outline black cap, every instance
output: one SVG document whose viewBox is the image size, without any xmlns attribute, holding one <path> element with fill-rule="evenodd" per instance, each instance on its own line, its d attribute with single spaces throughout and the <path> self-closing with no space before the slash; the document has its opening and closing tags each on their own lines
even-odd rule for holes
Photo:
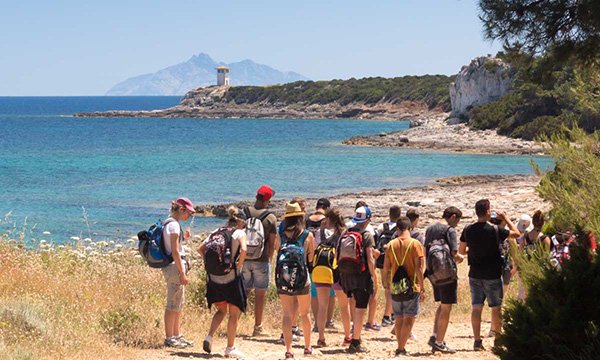
<svg viewBox="0 0 600 360">
<path fill-rule="evenodd" d="M 326 198 L 320 198 L 317 202 L 316 207 L 317 209 L 321 208 L 324 209 L 332 207 L 330 201 Z"/>
</svg>

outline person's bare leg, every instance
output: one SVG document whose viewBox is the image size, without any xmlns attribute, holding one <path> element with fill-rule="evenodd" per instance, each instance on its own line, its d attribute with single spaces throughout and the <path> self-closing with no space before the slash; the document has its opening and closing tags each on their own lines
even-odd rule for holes
<svg viewBox="0 0 600 360">
<path fill-rule="evenodd" d="M 294 297 L 294 311 L 292 317 L 292 328 L 294 328 L 298 326 L 299 308 L 297 297 Z"/>
<path fill-rule="evenodd" d="M 291 325 L 293 313 L 293 307 L 294 299 L 292 296 L 284 295 L 280 295 L 283 313 L 282 328 L 286 348 L 286 352 L 291 352 L 292 348 L 292 330 Z"/>
<path fill-rule="evenodd" d="M 176 336 L 180 335 L 181 333 L 180 325 L 182 312 L 180 310 L 179 312 L 175 312 L 173 324 L 173 335 Z"/>
<path fill-rule="evenodd" d="M 377 307 L 377 302 L 376 295 L 374 294 L 370 296 L 368 307 L 368 315 L 367 322 L 371 325 L 375 323 L 375 318 Z"/>
<path fill-rule="evenodd" d="M 402 316 L 401 321 L 402 324 L 398 341 L 398 349 L 405 349 L 406 345 L 407 342 L 413 327 L 416 318 L 412 316 L 408 316 L 404 315 L 406 316 Z M 395 320 L 398 321 L 399 319 Z"/>
<path fill-rule="evenodd" d="M 165 326 L 165 330 L 166 338 L 168 338 L 172 337 L 176 335 L 174 332 L 175 328 L 174 327 L 174 323 L 177 317 L 177 312 L 169 310 L 165 310 L 164 318 Z"/>
<path fill-rule="evenodd" d="M 452 304 L 441 304 L 438 309 L 439 309 L 439 317 L 436 312 L 437 327 L 436 331 L 437 335 L 437 340 L 439 344 L 444 341 L 448 326 L 449 322 L 450 315 L 452 308 Z"/>
<path fill-rule="evenodd" d="M 352 323 L 354 324 L 355 320 L 355 316 L 354 318 L 356 307 L 356 302 L 354 298 L 354 297 L 350 298 L 349 297 L 350 314 Z M 359 325 L 362 326 L 362 324 Z M 362 322 L 362 319 L 361 320 Z"/>
<path fill-rule="evenodd" d="M 502 323 L 501 314 L 501 306 L 491 308 L 492 316 L 492 326 L 491 330 L 492 330 L 498 334 L 501 330 Z"/>
<path fill-rule="evenodd" d="M 311 297 L 311 308 L 315 322 L 316 323 L 318 323 L 319 304 L 318 297 Z"/>
<path fill-rule="evenodd" d="M 229 306 L 229 315 L 227 327 L 227 335 L 228 339 L 227 344 L 228 347 L 234 347 L 235 338 L 237 333 L 237 329 L 238 321 L 241 311 L 238 307 L 230 304 Z"/>
<path fill-rule="evenodd" d="M 440 314 L 441 314 L 441 303 L 437 308 L 434 320 L 433 330 L 433 334 L 437 337 L 438 330 L 439 326 L 438 326 Z"/>
<path fill-rule="evenodd" d="M 265 303 L 266 294 L 267 290 L 255 290 L 255 326 L 262 325 L 263 315 Z"/>
<path fill-rule="evenodd" d="M 326 316 L 327 322 L 331 322 L 333 319 L 335 308 L 336 301 L 335 299 L 335 295 L 330 295 L 329 298 L 327 312 L 327 318 Z"/>
<path fill-rule="evenodd" d="M 317 321 L 319 340 L 325 339 L 324 333 L 325 333 L 326 318 L 329 299 L 330 288 L 326 287 L 317 287 L 317 298 L 319 302 L 318 316 Z"/>
<path fill-rule="evenodd" d="M 227 304 L 223 303 L 225 304 L 217 305 L 217 311 L 213 317 L 211 323 L 209 331 L 209 336 L 213 337 L 221 323 L 227 314 Z"/>
<path fill-rule="evenodd" d="M 351 329 L 350 320 L 350 313 L 349 300 L 343 290 L 336 290 L 335 292 L 337 297 L 340 309 L 340 313 L 344 332 L 345 339 L 352 335 L 351 334 L 350 329 Z"/>
<path fill-rule="evenodd" d="M 387 289 L 385 289 L 385 303 L 384 316 L 391 317 L 391 315 L 393 311 L 391 297 L 391 290 Z"/>
<path fill-rule="evenodd" d="M 475 340 L 481 340 L 480 332 L 481 320 L 483 305 L 474 305 L 473 304 L 472 309 L 471 319 L 474 337 Z"/>
<path fill-rule="evenodd" d="M 353 340 L 360 340 L 362 327 L 365 311 L 367 309 L 363 309 L 355 308 L 354 315 L 354 327 Z"/>
<path fill-rule="evenodd" d="M 309 314 L 310 310 L 311 298 L 310 293 L 305 295 L 300 295 L 296 297 L 298 300 L 302 325 L 303 333 L 304 331 L 305 348 L 309 348 L 311 345 L 311 325 L 312 327 L 310 316 Z"/>
</svg>

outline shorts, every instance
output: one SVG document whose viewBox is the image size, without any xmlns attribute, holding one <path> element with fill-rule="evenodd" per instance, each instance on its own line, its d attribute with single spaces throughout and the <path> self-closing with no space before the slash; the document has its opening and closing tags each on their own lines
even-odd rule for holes
<svg viewBox="0 0 600 360">
<path fill-rule="evenodd" d="M 502 277 L 503 283 L 503 285 L 509 285 L 512 276 L 512 272 L 510 269 L 506 269 L 504 270 L 503 271 Z"/>
<path fill-rule="evenodd" d="M 287 292 L 278 290 L 277 293 L 279 295 L 297 296 L 302 295 L 308 295 L 311 291 L 311 286 L 306 286 L 306 287 L 294 294 L 290 294 Z"/>
<path fill-rule="evenodd" d="M 248 290 L 252 289 L 261 290 L 268 290 L 270 283 L 270 263 L 266 262 L 250 261 L 245 261 L 241 273 L 245 289 Z"/>
<path fill-rule="evenodd" d="M 471 297 L 473 306 L 483 306 L 487 297 L 488 306 L 492 308 L 501 306 L 503 298 L 503 285 L 502 278 L 492 280 L 488 280 L 469 278 Z"/>
<path fill-rule="evenodd" d="M 365 309 L 369 306 L 368 305 L 371 295 L 369 292 L 363 289 L 356 289 L 352 290 L 348 293 L 347 294 L 349 298 L 354 298 L 356 302 L 356 308 L 361 309 Z"/>
<path fill-rule="evenodd" d="M 316 283 L 312 282 L 311 285 L 311 297 L 317 297 L 317 292 L 316 288 L 327 287 L 331 288 L 329 296 L 335 296 L 335 291 L 333 290 L 342 290 L 342 289 L 341 285 L 337 282 L 333 284 L 320 283 Z"/>
<path fill-rule="evenodd" d="M 457 293 L 458 285 L 457 281 L 446 285 L 438 286 L 433 286 L 434 298 L 435 302 L 440 302 L 443 304 L 457 304 Z"/>
<path fill-rule="evenodd" d="M 181 285 L 179 271 L 175 263 L 172 263 L 167 266 L 161 269 L 164 277 L 167 284 L 167 300 L 165 309 L 170 311 L 181 312 L 183 309 L 184 300 L 185 300 L 184 290 L 185 286 Z"/>
<path fill-rule="evenodd" d="M 418 293 L 413 299 L 405 301 L 394 301 L 392 298 L 392 304 L 393 312 L 395 316 L 406 316 L 417 317 L 419 311 L 420 305 L 420 294 Z"/>
</svg>

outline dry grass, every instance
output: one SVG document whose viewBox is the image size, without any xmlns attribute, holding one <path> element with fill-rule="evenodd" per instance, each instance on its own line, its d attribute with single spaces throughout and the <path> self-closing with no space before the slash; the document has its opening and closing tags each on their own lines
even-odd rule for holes
<svg viewBox="0 0 600 360">
<path fill-rule="evenodd" d="M 142 349 L 159 347 L 164 339 L 163 316 L 166 288 L 160 270 L 149 268 L 137 255 L 136 243 L 131 241 L 121 245 L 85 240 L 66 247 L 49 245 L 44 243 L 25 247 L 22 239 L 12 239 L 10 234 L 4 234 L 0 242 L 0 341 L 0 359 L 89 358 L 132 358 Z M 205 273 L 197 262 L 190 275 L 191 282 L 186 291 L 186 307 L 184 311 L 182 327 L 186 335 L 193 339 L 202 339 L 207 333 L 211 315 L 205 304 Z M 464 263 L 460 268 L 459 304 L 453 311 L 453 322 L 466 322 L 470 311 L 470 298 L 467 277 L 467 267 Z M 276 336 L 281 330 L 281 308 L 273 286 L 268 295 L 264 325 Z M 431 290 L 428 283 L 427 295 L 419 322 L 430 321 L 435 311 Z M 241 318 L 239 332 L 246 335 L 252 333 L 253 317 L 251 296 L 248 314 Z M 381 318 L 384 303 L 383 292 L 380 287 L 377 321 Z M 198 246 L 197 239 L 189 245 L 193 250 Z M 218 336 L 225 336 L 225 325 Z M 516 286 L 512 285 L 511 293 L 516 293 Z"/>
</svg>

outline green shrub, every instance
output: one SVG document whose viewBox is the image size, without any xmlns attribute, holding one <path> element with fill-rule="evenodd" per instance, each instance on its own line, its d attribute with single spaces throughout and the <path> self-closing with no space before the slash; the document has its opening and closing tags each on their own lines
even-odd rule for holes
<svg viewBox="0 0 600 360">
<path fill-rule="evenodd" d="M 0 322 L 2 326 L 8 328 L 7 333 L 11 333 L 18 336 L 18 333 L 29 336 L 40 337 L 46 335 L 49 327 L 46 318 L 45 311 L 42 305 L 38 302 L 29 298 L 19 298 L 19 299 L 8 301 L 0 306 Z"/>
<path fill-rule="evenodd" d="M 116 343 L 122 343 L 129 346 L 147 347 L 148 343 L 145 339 L 146 327 L 150 324 L 131 306 L 122 308 L 114 310 L 109 310 L 101 313 L 99 322 L 100 326 L 111 339 Z"/>
</svg>

